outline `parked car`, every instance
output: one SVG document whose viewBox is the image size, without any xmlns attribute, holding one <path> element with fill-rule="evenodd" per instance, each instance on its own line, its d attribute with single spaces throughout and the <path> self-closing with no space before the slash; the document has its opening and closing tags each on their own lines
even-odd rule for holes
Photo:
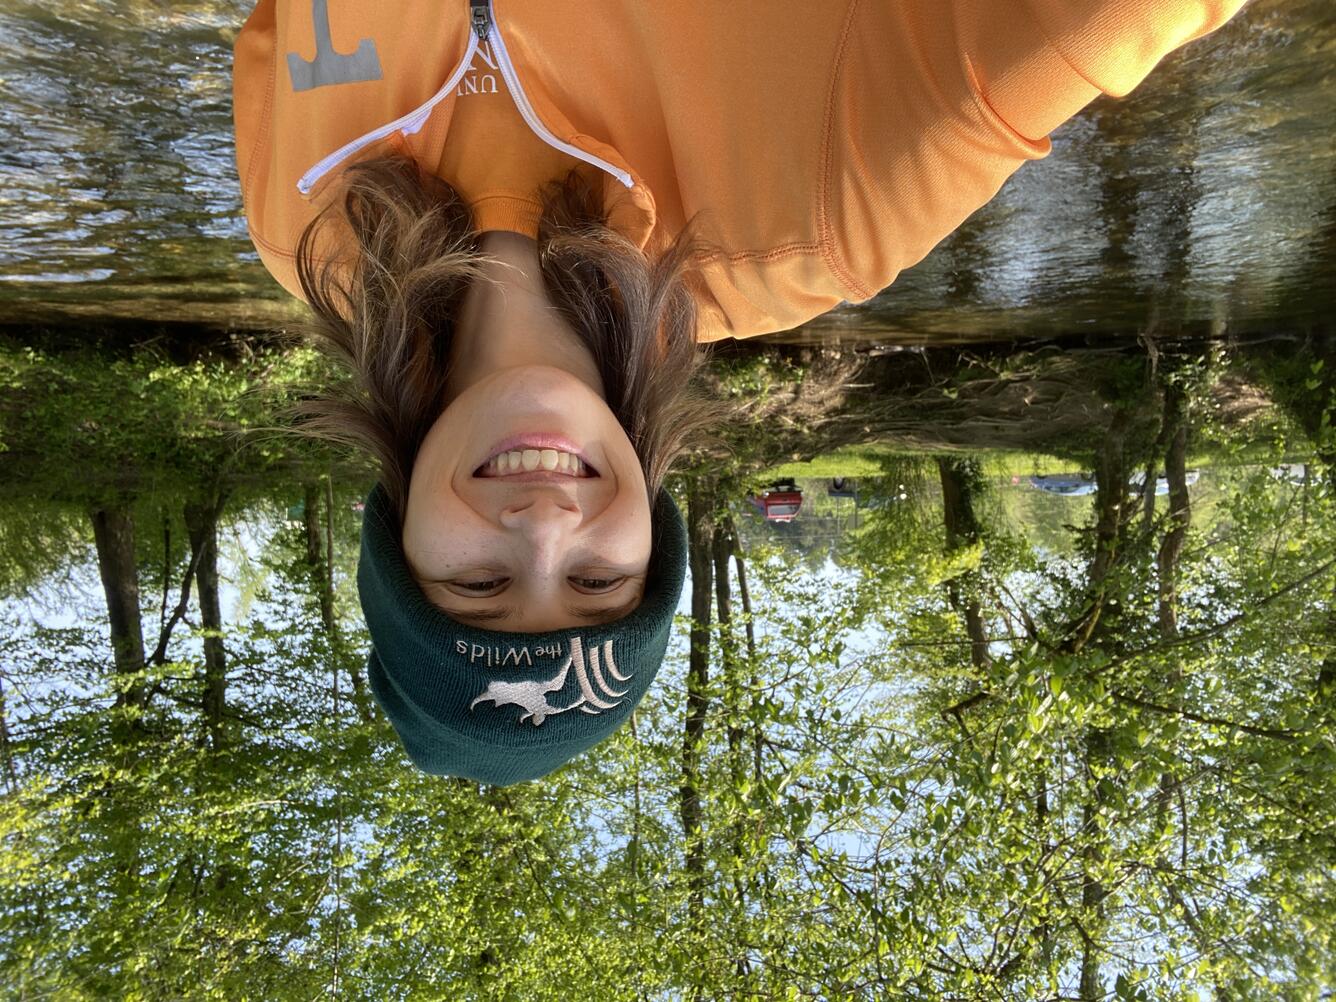
<svg viewBox="0 0 1336 1002">
<path fill-rule="evenodd" d="M 830 479 L 827 490 L 828 497 L 837 497 L 856 498 L 856 481 L 851 478 L 838 477 Z"/>
<path fill-rule="evenodd" d="M 1129 491 L 1139 494 L 1142 492 L 1145 479 L 1144 470 L 1132 475 L 1129 482 Z M 1155 482 L 1155 495 L 1160 496 L 1167 495 L 1169 491 L 1169 484 L 1166 476 L 1158 476 Z M 1194 486 L 1199 478 L 1199 471 L 1191 470 L 1185 472 L 1185 482 L 1188 487 Z"/>
<path fill-rule="evenodd" d="M 1037 475 L 1028 478 L 1031 486 L 1044 491 L 1065 496 L 1082 496 L 1094 494 L 1096 490 L 1096 483 L 1093 474 L 1073 474 Z M 1142 492 L 1145 476 L 1143 470 L 1130 476 L 1128 487 L 1129 493 L 1138 494 Z M 1161 476 L 1155 480 L 1155 494 L 1159 496 L 1165 495 L 1170 491 L 1167 477 Z M 1195 485 L 1199 478 L 1199 471 L 1186 471 L 1185 481 L 1188 487 Z"/>
<path fill-rule="evenodd" d="M 749 498 L 753 506 L 762 513 L 768 522 L 791 522 L 801 508 L 803 497 L 801 489 L 791 480 L 783 480 L 771 484 Z"/>
<path fill-rule="evenodd" d="M 1081 496 L 1095 494 L 1096 488 L 1094 477 L 1083 474 L 1058 474 L 1056 475 L 1034 475 L 1029 478 L 1030 486 L 1043 491 L 1064 496 Z"/>
<path fill-rule="evenodd" d="M 1292 463 L 1270 468 L 1271 475 L 1276 479 L 1299 485 L 1307 484 L 1309 477 L 1309 470 L 1307 464 L 1301 463 Z"/>
</svg>

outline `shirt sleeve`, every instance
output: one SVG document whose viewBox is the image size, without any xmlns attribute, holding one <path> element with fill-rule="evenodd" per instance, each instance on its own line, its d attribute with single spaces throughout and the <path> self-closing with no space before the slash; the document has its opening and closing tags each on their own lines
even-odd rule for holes
<svg viewBox="0 0 1336 1002">
<path fill-rule="evenodd" d="M 900 271 L 918 262 L 977 209 L 989 201 L 1018 167 L 1050 153 L 1049 133 L 1101 93 L 1122 96 L 1138 85 L 1167 53 L 1220 27 L 1242 7 L 1245 0 L 945 0 L 935 3 L 860 1 L 836 68 L 827 134 L 829 172 L 821 179 L 818 203 L 825 260 L 846 301 L 862 302 L 893 283 Z"/>
<path fill-rule="evenodd" d="M 1039 140 L 1073 115 L 1100 93 L 1123 97 L 1140 84 L 1166 54 L 1223 26 L 1243 5 L 1245 0 L 974 0 L 961 4 L 956 43 L 963 62 L 972 72 L 972 84 L 1001 119 L 1023 137 Z"/>
</svg>

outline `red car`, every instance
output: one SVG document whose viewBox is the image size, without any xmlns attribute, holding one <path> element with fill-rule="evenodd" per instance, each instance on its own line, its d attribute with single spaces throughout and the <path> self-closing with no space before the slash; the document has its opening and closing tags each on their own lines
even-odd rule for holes
<svg viewBox="0 0 1336 1002">
<path fill-rule="evenodd" d="M 751 504 L 762 512 L 767 521 L 778 522 L 791 522 L 801 508 L 803 496 L 801 490 L 792 480 L 772 484 L 750 497 Z"/>
</svg>

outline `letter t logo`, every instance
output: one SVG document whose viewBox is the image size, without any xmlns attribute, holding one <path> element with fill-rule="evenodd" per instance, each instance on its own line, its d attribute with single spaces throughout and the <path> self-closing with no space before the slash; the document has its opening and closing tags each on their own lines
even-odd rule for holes
<svg viewBox="0 0 1336 1002">
<path fill-rule="evenodd" d="M 328 0 L 312 0 L 316 55 L 313 61 L 306 60 L 297 52 L 288 52 L 287 59 L 293 90 L 298 92 L 329 85 L 378 80 L 382 79 L 382 72 L 374 40 L 366 38 L 360 40 L 356 51 L 350 54 L 336 53 L 332 42 L 328 10 Z"/>
</svg>

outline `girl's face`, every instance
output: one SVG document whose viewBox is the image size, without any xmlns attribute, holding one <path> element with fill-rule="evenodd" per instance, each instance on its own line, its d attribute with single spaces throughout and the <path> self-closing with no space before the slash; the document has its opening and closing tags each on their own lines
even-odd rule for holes
<svg viewBox="0 0 1336 1002">
<path fill-rule="evenodd" d="M 407 562 L 429 600 L 462 624 L 509 632 L 538 632 L 614 621 L 632 612 L 642 599 L 651 549 L 651 516 L 643 470 L 631 443 L 610 408 L 594 389 L 567 371 L 544 365 L 525 365 L 499 370 L 467 387 L 447 407 L 425 437 L 412 469 L 402 540 Z"/>
</svg>

